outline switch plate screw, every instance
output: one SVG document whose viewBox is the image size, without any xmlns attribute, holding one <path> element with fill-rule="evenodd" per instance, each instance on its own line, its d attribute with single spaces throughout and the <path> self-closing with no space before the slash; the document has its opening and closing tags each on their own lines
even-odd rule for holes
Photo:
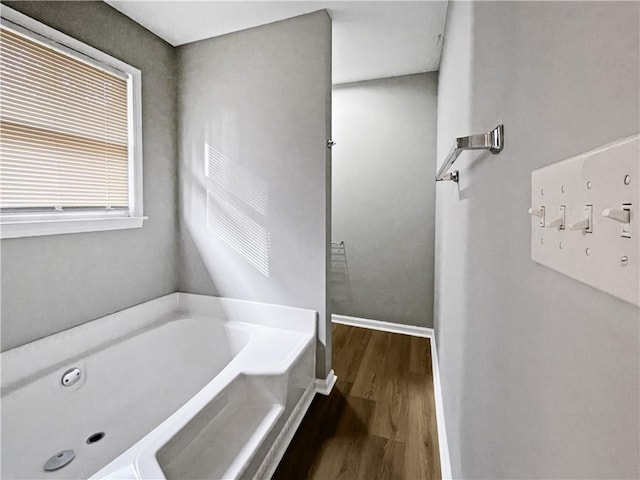
<svg viewBox="0 0 640 480">
<path fill-rule="evenodd" d="M 591 181 L 587 181 L 586 183 L 586 187 L 589 191 L 592 187 L 592 185 Z"/>
<path fill-rule="evenodd" d="M 630 175 L 625 175 L 624 179 L 624 183 L 625 185 L 629 185 L 631 180 L 631 179 Z"/>
<path fill-rule="evenodd" d="M 629 260 L 628 256 L 622 256 L 620 259 L 620 265 L 623 267 L 627 266 L 629 262 Z"/>
</svg>

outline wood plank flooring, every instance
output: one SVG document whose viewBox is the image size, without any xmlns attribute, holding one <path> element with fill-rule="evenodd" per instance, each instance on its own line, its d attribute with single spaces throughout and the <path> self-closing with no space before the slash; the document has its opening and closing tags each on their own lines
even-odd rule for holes
<svg viewBox="0 0 640 480">
<path fill-rule="evenodd" d="M 303 421 L 273 477 L 274 480 L 330 479 L 362 480 L 391 479 L 424 480 L 441 478 L 434 399 L 430 344 L 428 339 L 333 324 L 333 367 L 338 379 L 330 396 L 316 395 Z"/>
</svg>

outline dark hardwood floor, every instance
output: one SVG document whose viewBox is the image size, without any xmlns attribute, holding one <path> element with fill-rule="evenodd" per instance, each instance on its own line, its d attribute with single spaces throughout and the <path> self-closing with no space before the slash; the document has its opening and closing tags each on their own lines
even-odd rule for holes
<svg viewBox="0 0 640 480">
<path fill-rule="evenodd" d="M 333 367 L 338 380 L 330 396 L 316 395 L 298 431 L 273 476 L 274 480 L 331 479 L 402 479 L 413 480 L 441 478 L 431 364 L 431 353 L 428 339 L 333 324 Z"/>
</svg>

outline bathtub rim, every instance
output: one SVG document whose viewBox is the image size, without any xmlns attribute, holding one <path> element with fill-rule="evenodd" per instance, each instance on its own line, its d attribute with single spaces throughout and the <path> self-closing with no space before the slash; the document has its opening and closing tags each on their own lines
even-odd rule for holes
<svg viewBox="0 0 640 480">
<path fill-rule="evenodd" d="M 0 398 L 5 396 L 24 385 L 56 370 L 69 363 L 97 352 L 122 341 L 188 315 L 211 315 L 210 309 L 219 312 L 229 310 L 236 312 L 243 322 L 290 330 L 296 330 L 315 334 L 318 313 L 312 310 L 245 300 L 180 292 L 174 292 L 89 321 L 76 326 L 13 348 L 0 353 Z M 294 328 L 286 328 L 279 315 L 289 318 L 294 316 L 308 321 L 290 322 Z M 257 308 L 272 315 L 261 318 L 245 314 Z M 214 318 L 224 323 L 232 321 L 228 316 L 224 318 Z M 308 323 L 313 316 L 313 326 Z M 60 348 L 60 344 L 66 344 L 64 349 Z"/>
</svg>

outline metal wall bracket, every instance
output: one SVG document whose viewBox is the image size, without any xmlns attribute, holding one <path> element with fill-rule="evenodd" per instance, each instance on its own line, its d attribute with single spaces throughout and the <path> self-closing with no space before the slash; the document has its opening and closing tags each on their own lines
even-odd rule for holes
<svg viewBox="0 0 640 480">
<path fill-rule="evenodd" d="M 436 174 L 436 181 L 443 181 L 450 180 L 456 182 L 459 180 L 459 174 L 457 170 L 447 173 L 462 151 L 467 150 L 487 150 L 493 154 L 497 154 L 503 149 L 504 143 L 504 126 L 500 124 L 490 132 L 486 133 L 456 138 L 453 146 L 450 152 Z"/>
</svg>

